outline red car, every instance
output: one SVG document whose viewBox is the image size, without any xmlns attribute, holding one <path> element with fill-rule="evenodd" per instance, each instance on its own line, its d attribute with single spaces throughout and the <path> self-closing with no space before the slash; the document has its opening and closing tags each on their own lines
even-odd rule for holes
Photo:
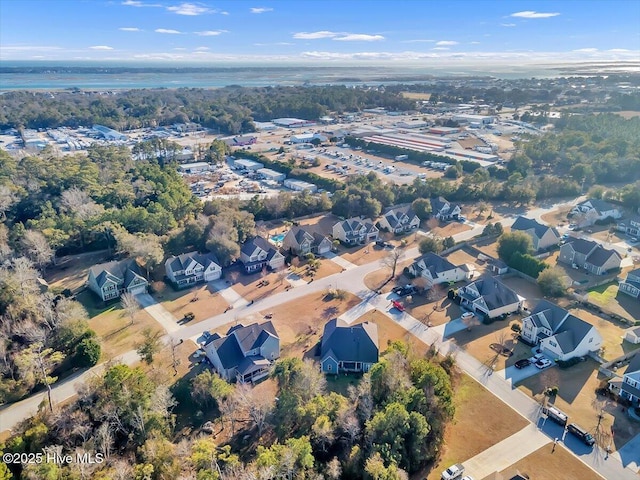
<svg viewBox="0 0 640 480">
<path fill-rule="evenodd" d="M 401 312 L 404 312 L 405 308 L 402 303 L 397 300 L 392 300 L 393 307 L 394 307 Z"/>
</svg>

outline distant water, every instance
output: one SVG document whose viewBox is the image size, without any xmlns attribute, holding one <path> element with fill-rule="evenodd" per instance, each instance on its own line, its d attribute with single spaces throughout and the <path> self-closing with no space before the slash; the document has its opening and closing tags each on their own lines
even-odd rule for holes
<svg viewBox="0 0 640 480">
<path fill-rule="evenodd" d="M 345 85 L 385 85 L 397 83 L 419 83 L 432 81 L 436 77 L 484 77 L 491 76 L 503 78 L 542 77 L 553 77 L 559 74 L 546 67 L 495 71 L 472 68 L 467 69 L 437 68 L 334 67 L 284 66 L 232 66 L 216 67 L 151 65 L 143 67 L 124 64 L 99 65 L 88 63 L 43 64 L 20 62 L 0 62 L 0 90 L 56 90 L 74 88 L 89 90 L 135 89 L 144 88 L 217 88 L 233 85 L 239 85 L 248 87 L 340 84 Z"/>
</svg>

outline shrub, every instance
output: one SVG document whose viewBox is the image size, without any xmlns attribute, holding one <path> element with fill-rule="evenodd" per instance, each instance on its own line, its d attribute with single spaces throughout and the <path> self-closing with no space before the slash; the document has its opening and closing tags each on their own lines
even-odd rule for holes
<svg viewBox="0 0 640 480">
<path fill-rule="evenodd" d="M 521 332 L 521 328 L 518 324 L 514 323 L 515 324 L 511 324 L 510 329 L 511 327 L 511 330 L 517 333 L 519 333 Z"/>
<path fill-rule="evenodd" d="M 74 357 L 75 365 L 82 368 L 96 365 L 100 358 L 101 352 L 101 346 L 97 339 L 93 337 L 89 337 L 82 340 L 76 347 Z"/>
<path fill-rule="evenodd" d="M 559 368 L 564 369 L 568 368 L 577 364 L 581 361 L 580 357 L 573 357 L 568 360 L 564 361 L 561 360 L 557 361 Z"/>
</svg>

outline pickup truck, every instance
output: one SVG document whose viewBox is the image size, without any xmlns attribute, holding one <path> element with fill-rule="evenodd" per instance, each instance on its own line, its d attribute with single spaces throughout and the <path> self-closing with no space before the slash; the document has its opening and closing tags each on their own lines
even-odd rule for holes
<svg viewBox="0 0 640 480">
<path fill-rule="evenodd" d="M 463 465 L 459 464 L 456 464 L 451 466 L 441 473 L 441 480 L 452 480 L 460 478 L 463 474 L 465 469 Z"/>
</svg>

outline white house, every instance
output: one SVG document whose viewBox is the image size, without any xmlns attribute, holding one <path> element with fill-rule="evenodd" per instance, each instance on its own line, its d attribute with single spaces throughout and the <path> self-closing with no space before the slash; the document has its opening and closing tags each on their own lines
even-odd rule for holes
<svg viewBox="0 0 640 480">
<path fill-rule="evenodd" d="M 519 311 L 522 307 L 524 299 L 516 294 L 514 291 L 505 285 L 496 278 L 489 275 L 483 275 L 475 281 L 459 289 L 458 292 L 461 301 L 461 305 L 477 313 L 490 318 L 494 318 L 504 314 L 513 313 Z"/>
<path fill-rule="evenodd" d="M 219 279 L 222 274 L 222 269 L 218 261 L 212 253 L 202 254 L 195 252 L 190 252 L 176 256 L 172 256 L 165 261 L 165 270 L 167 278 L 178 288 L 187 288 L 201 282 L 208 282 Z"/>
<path fill-rule="evenodd" d="M 351 218 L 334 224 L 332 230 L 332 237 L 339 240 L 346 245 L 360 245 L 376 241 L 378 240 L 379 230 L 370 219 Z"/>
<path fill-rule="evenodd" d="M 126 260 L 116 261 L 95 265 L 89 269 L 88 280 L 88 287 L 93 291 L 104 301 L 115 299 L 126 292 L 136 295 L 147 292 L 148 283 L 135 259 L 124 259 Z"/>
<path fill-rule="evenodd" d="M 439 220 L 444 221 L 457 220 L 461 212 L 461 206 L 452 204 L 443 197 L 441 196 L 439 197 L 435 197 L 430 199 L 432 215 Z"/>
<path fill-rule="evenodd" d="M 418 228 L 420 224 L 420 220 L 413 210 L 411 204 L 403 205 L 390 207 L 384 212 L 378 222 L 379 228 L 398 234 L 405 233 Z"/>
<path fill-rule="evenodd" d="M 640 300 L 640 268 L 633 270 L 628 272 L 625 280 L 619 282 L 619 291 Z"/>
<path fill-rule="evenodd" d="M 527 234 L 532 240 L 533 248 L 536 252 L 544 250 L 559 244 L 560 240 L 560 235 L 556 229 L 542 224 L 533 219 L 530 219 L 519 215 L 511 227 L 511 231 L 521 231 Z"/>
<path fill-rule="evenodd" d="M 625 331 L 624 340 L 625 340 L 633 344 L 640 344 L 640 326 L 636 326 L 638 327 L 632 327 L 626 330 Z"/>
<path fill-rule="evenodd" d="M 609 218 L 618 219 L 622 217 L 620 210 L 615 206 L 605 201 L 597 199 L 589 199 L 574 206 L 569 215 L 570 218 L 574 219 L 576 224 L 582 227 L 592 225 L 597 221 Z"/>
<path fill-rule="evenodd" d="M 623 232 L 629 235 L 637 238 L 640 237 L 640 217 L 637 216 L 632 218 L 627 219 L 623 222 L 619 222 L 617 225 L 618 230 Z"/>
<path fill-rule="evenodd" d="M 602 344 L 602 337 L 594 326 L 569 313 L 564 309 L 545 300 L 538 303 L 529 316 L 522 320 L 523 324 L 521 335 L 528 343 L 539 344 L 542 352 L 553 359 L 565 361 L 571 358 L 584 356 L 590 353 L 599 351 Z"/>
<path fill-rule="evenodd" d="M 428 280 L 429 284 L 437 284 L 454 282 L 458 282 L 464 280 L 469 279 L 470 273 L 467 269 L 453 264 L 446 259 L 434 253 L 429 252 L 417 258 L 407 269 L 415 277 L 422 277 Z"/>
<path fill-rule="evenodd" d="M 265 238 L 257 236 L 247 240 L 242 246 L 241 249 L 240 261 L 243 265 L 246 273 L 252 273 L 260 271 L 266 266 L 268 269 L 275 270 L 283 267 L 285 263 L 285 257 L 271 244 Z"/>
<path fill-rule="evenodd" d="M 332 242 L 325 236 L 309 230 L 304 227 L 296 226 L 291 229 L 285 236 L 282 243 L 282 247 L 287 250 L 296 255 L 301 256 L 311 253 L 319 255 L 323 255 L 331 251 L 332 246 Z"/>
<path fill-rule="evenodd" d="M 271 365 L 280 355 L 280 339 L 271 321 L 261 324 L 256 323 L 246 326 L 239 324 L 231 327 L 224 337 L 217 334 L 208 335 L 202 348 L 216 371 L 228 382 L 236 381 L 240 383 L 252 383 L 268 375 Z"/>
</svg>

